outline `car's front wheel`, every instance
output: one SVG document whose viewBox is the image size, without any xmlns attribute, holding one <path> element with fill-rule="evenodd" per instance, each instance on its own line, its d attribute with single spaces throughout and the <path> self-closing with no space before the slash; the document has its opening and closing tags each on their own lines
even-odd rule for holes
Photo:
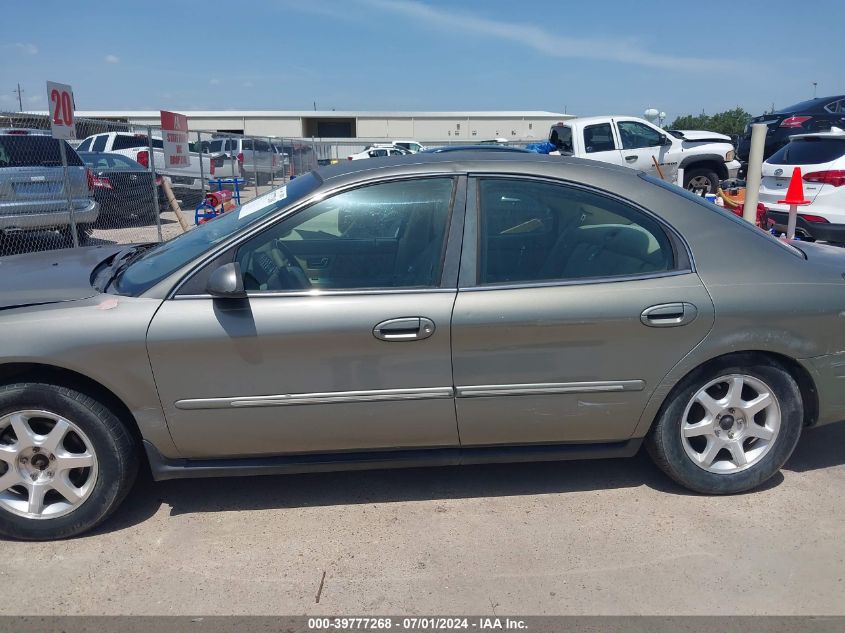
<svg viewBox="0 0 845 633">
<path fill-rule="evenodd" d="M 74 536 L 100 523 L 115 509 L 131 487 L 138 468 L 137 452 L 131 434 L 114 414 L 97 401 L 77 391 L 49 384 L 20 383 L 0 387 L 0 534 L 23 540 L 44 540 Z"/>
<path fill-rule="evenodd" d="M 716 193 L 719 188 L 720 181 L 717 173 L 711 169 L 707 168 L 692 168 L 685 171 L 684 178 L 684 188 L 691 191 L 697 191 L 706 190 L 707 193 Z"/>
<path fill-rule="evenodd" d="M 656 464 L 674 480 L 689 489 L 706 494 L 728 494 L 741 492 L 757 487 L 777 473 L 795 448 L 803 423 L 803 405 L 799 387 L 790 374 L 779 366 L 761 360 L 747 366 L 728 365 L 694 373 L 679 386 L 664 407 L 647 439 L 646 446 Z"/>
</svg>

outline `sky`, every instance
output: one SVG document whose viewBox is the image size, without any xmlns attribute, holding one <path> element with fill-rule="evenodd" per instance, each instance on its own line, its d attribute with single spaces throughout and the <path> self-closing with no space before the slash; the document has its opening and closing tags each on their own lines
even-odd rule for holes
<svg viewBox="0 0 845 633">
<path fill-rule="evenodd" d="M 22 85 L 24 110 L 46 110 L 46 80 L 72 84 L 78 110 L 299 110 L 316 108 L 322 110 L 544 110 L 582 115 L 617 114 L 641 115 L 650 106 L 666 112 L 669 121 L 681 114 L 712 113 L 739 106 L 755 114 L 813 97 L 813 81 L 820 96 L 845 93 L 841 48 L 845 6 L 841 0 L 815 0 L 811 10 L 796 10 L 796 3 L 776 0 L 705 4 L 686 0 L 650 4 L 625 0 L 464 1 L 450 0 L 183 0 L 100 3 L 41 1 L 7 3 L 4 8 L 4 40 L 0 45 L 0 110 L 17 110 L 16 84 Z"/>
</svg>

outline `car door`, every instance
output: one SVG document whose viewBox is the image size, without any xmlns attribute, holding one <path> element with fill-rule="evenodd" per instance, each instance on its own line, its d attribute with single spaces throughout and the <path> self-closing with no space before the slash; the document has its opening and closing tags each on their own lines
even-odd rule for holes
<svg viewBox="0 0 845 633">
<path fill-rule="evenodd" d="M 692 268 L 681 239 L 650 213 L 606 193 L 574 185 L 528 178 L 481 176 L 470 179 L 461 279 L 452 322 L 454 383 L 461 442 L 463 446 L 622 441 L 630 437 L 650 396 L 668 371 L 706 335 L 713 322 L 712 301 Z"/>
<path fill-rule="evenodd" d="M 171 435 L 185 457 L 215 457 L 455 446 L 458 442 L 453 396 L 450 348 L 450 319 L 456 293 L 457 268 L 465 200 L 465 179 L 449 176 L 382 182 L 339 192 L 266 227 L 218 257 L 214 264 L 238 262 L 248 297 L 244 299 L 215 299 L 189 289 L 162 304 L 147 334 L 149 354 Z"/>
<path fill-rule="evenodd" d="M 664 135 L 658 130 L 639 121 L 627 120 L 615 120 L 621 144 L 620 154 L 626 166 L 648 173 L 655 176 L 659 176 L 655 162 L 661 166 L 662 175 L 666 180 L 674 182 L 677 169 L 678 160 L 668 160 L 669 146 L 663 146 Z"/>
<path fill-rule="evenodd" d="M 582 144 L 585 158 L 610 163 L 623 165 L 625 164 L 620 155 L 619 148 L 613 127 L 610 122 L 585 125 L 582 131 L 580 140 Z"/>
</svg>

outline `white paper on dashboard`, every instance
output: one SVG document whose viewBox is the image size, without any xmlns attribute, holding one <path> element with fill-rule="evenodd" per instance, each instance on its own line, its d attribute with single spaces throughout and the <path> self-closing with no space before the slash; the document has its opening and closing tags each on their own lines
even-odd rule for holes
<svg viewBox="0 0 845 633">
<path fill-rule="evenodd" d="M 286 186 L 283 186 L 259 197 L 241 206 L 239 211 L 238 218 L 240 219 L 252 214 L 265 208 L 268 206 L 287 198 Z"/>
</svg>

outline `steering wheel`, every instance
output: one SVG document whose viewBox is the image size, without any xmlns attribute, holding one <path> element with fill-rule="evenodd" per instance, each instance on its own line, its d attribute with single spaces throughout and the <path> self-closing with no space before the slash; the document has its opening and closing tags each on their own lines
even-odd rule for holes
<svg viewBox="0 0 845 633">
<path fill-rule="evenodd" d="M 313 286 L 300 263 L 287 246 L 280 238 L 273 241 L 273 247 L 280 253 L 283 259 L 287 262 L 287 280 L 291 285 L 295 285 L 295 289 L 309 288 Z"/>
</svg>

